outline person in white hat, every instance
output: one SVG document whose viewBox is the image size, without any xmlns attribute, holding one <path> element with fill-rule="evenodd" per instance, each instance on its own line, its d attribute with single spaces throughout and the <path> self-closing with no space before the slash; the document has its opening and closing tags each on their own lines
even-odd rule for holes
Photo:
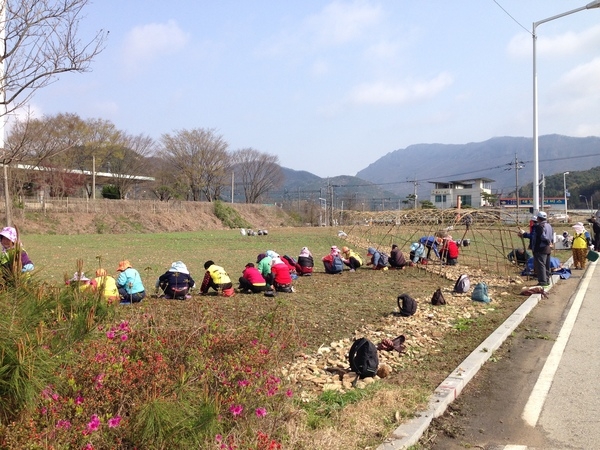
<svg viewBox="0 0 600 450">
<path fill-rule="evenodd" d="M 171 267 L 162 275 L 158 279 L 155 286 L 157 290 L 160 289 L 164 292 L 164 298 L 169 299 L 185 300 L 188 297 L 189 291 L 195 284 L 186 265 L 181 261 L 177 261 L 172 263 Z"/>
<path fill-rule="evenodd" d="M 573 268 L 576 269 L 581 270 L 585 268 L 588 250 L 591 239 L 590 234 L 586 231 L 582 222 L 579 222 L 573 226 L 574 232 L 572 247 L 573 261 Z"/>
</svg>

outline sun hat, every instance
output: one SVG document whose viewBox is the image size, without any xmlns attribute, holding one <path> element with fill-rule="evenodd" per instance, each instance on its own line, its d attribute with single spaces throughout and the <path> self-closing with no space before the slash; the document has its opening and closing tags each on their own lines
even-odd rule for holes
<svg viewBox="0 0 600 450">
<path fill-rule="evenodd" d="M 539 211 L 537 214 L 537 218 L 539 219 L 546 220 L 547 218 L 547 213 L 543 211 Z"/>
<path fill-rule="evenodd" d="M 121 272 L 127 269 L 132 267 L 130 262 L 128 260 L 124 260 L 119 262 L 117 270 L 119 272 Z"/>
<path fill-rule="evenodd" d="M 0 236 L 3 236 L 10 240 L 11 242 L 15 243 L 17 240 L 17 233 L 15 228 L 13 227 L 4 227 L 0 232 Z"/>
<path fill-rule="evenodd" d="M 90 281 L 90 279 L 86 277 L 84 273 L 82 272 L 75 272 L 73 277 L 72 280 L 73 281 Z"/>
<path fill-rule="evenodd" d="M 168 272 L 176 272 L 185 274 L 189 274 L 189 270 L 188 270 L 186 265 L 181 261 L 175 261 L 177 262 L 173 262 L 171 267 Z"/>
<path fill-rule="evenodd" d="M 107 276 L 107 273 L 105 269 L 101 268 L 100 268 L 95 271 L 96 277 L 100 277 Z"/>
<path fill-rule="evenodd" d="M 582 233 L 585 229 L 585 228 L 582 222 L 579 222 L 571 227 L 574 228 L 575 232 L 580 233 Z"/>
</svg>

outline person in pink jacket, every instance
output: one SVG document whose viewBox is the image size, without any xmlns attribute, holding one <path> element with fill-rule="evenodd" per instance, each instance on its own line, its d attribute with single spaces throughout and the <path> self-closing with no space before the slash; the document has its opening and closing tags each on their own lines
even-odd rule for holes
<svg viewBox="0 0 600 450">
<path fill-rule="evenodd" d="M 247 263 L 241 277 L 239 279 L 239 291 L 244 293 L 249 291 L 252 293 L 257 293 L 264 292 L 267 287 L 265 279 L 259 270 L 255 267 L 253 263 Z"/>
</svg>

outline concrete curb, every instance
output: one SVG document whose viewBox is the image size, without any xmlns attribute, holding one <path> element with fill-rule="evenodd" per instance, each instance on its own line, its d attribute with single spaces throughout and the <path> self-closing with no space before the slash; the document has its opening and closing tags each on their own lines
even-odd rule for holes
<svg viewBox="0 0 600 450">
<path fill-rule="evenodd" d="M 427 409 L 421 412 L 414 418 L 396 428 L 393 432 L 376 450 L 396 450 L 405 449 L 416 444 L 434 419 L 444 414 L 449 404 L 453 402 L 479 370 L 510 335 L 521 323 L 539 302 L 542 294 L 533 294 L 464 360 L 436 389 L 429 400 Z M 551 284 L 546 290 L 550 290 L 561 278 L 557 275 L 553 275 Z M 571 257 L 564 265 L 570 267 L 572 263 Z"/>
</svg>

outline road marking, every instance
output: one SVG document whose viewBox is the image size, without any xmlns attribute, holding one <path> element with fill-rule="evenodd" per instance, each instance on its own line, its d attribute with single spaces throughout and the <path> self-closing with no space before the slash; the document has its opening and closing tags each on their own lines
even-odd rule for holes
<svg viewBox="0 0 600 450">
<path fill-rule="evenodd" d="M 580 309 L 593 273 L 595 268 L 596 264 L 590 264 L 584 278 L 578 287 L 575 298 L 555 343 L 547 359 L 527 402 L 521 417 L 530 426 L 535 427 L 537 423 L 547 396 L 574 325 Z"/>
</svg>

